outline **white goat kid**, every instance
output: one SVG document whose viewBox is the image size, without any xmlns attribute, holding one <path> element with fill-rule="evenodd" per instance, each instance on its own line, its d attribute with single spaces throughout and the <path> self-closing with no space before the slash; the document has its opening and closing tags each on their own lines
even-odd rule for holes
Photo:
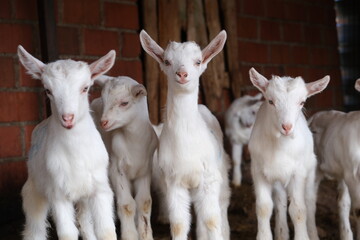
<svg viewBox="0 0 360 240">
<path fill-rule="evenodd" d="M 275 76 L 269 81 L 253 68 L 250 71 L 250 78 L 252 82 L 263 94 L 266 100 L 259 109 L 250 139 L 249 146 L 252 161 L 251 168 L 254 183 L 256 199 L 256 211 L 258 222 L 257 240 L 264 240 L 273 239 L 270 227 L 270 218 L 272 214 L 273 206 L 272 191 L 274 190 L 274 198 L 277 210 L 275 234 L 277 239 L 289 239 L 286 217 L 287 201 L 286 197 L 288 193 L 290 200 L 289 213 L 295 229 L 295 240 L 318 239 L 315 221 L 316 199 L 315 174 L 316 170 L 316 158 L 314 153 L 312 136 L 304 116 L 301 110 L 307 98 L 325 89 L 329 81 L 329 77 L 327 76 L 317 81 L 305 84 L 301 77 L 292 78 Z"/>
<path fill-rule="evenodd" d="M 94 79 L 109 70 L 113 65 L 115 58 L 115 51 L 111 51 L 105 56 L 90 65 L 84 62 L 69 60 L 59 60 L 53 63 L 45 64 L 32 56 L 19 45 L 18 55 L 21 62 L 33 78 L 41 79 L 51 103 L 52 115 L 37 126 L 33 132 L 28 164 L 28 178 L 22 190 L 23 204 L 26 220 L 24 235 L 25 240 L 46 240 L 47 216 L 50 208 L 56 227 L 59 240 L 77 240 L 79 236 L 74 217 L 75 213 L 74 205 L 76 202 L 78 209 L 78 218 L 80 225 L 83 239 L 92 240 L 98 239 L 105 240 L 115 240 L 116 236 L 113 218 L 113 194 L 109 185 L 107 172 L 108 162 L 108 155 L 100 135 L 89 113 L 88 91 Z"/>
<path fill-rule="evenodd" d="M 191 201 L 193 202 L 197 218 L 197 239 L 206 239 L 215 240 L 229 239 L 229 227 L 227 217 L 227 209 L 229 202 L 230 192 L 228 184 L 228 157 L 223 148 L 223 138 L 220 126 L 217 120 L 205 106 L 198 104 L 198 95 L 199 77 L 206 68 L 209 61 L 222 50 L 226 40 L 226 31 L 221 31 L 202 52 L 200 48 L 195 42 L 176 43 L 171 41 L 165 51 L 143 30 L 140 34 L 141 45 L 160 65 L 161 69 L 165 72 L 168 78 L 168 88 L 166 112 L 163 129 L 160 136 L 158 166 L 163 173 L 166 184 L 166 194 L 172 238 L 178 240 L 185 240 L 189 231 L 191 219 L 190 210 Z"/>
<path fill-rule="evenodd" d="M 105 138 L 111 137 L 106 141 L 110 156 L 110 177 L 116 196 L 118 215 L 121 221 L 121 231 L 122 239 L 131 240 L 149 240 L 153 239 L 150 220 L 152 200 L 150 192 L 151 174 L 152 159 L 156 148 L 158 144 L 158 140 L 149 119 L 147 101 L 146 97 L 147 93 L 145 87 L 129 77 L 107 77 L 103 76 L 95 82 L 101 82 L 103 86 L 101 98 L 95 99 L 91 106 L 97 112 L 96 116 L 101 116 L 101 126 L 106 132 L 102 131 Z M 134 191 L 134 197 L 131 195 Z"/>
<path fill-rule="evenodd" d="M 241 170 L 241 166 L 243 149 L 244 145 L 248 144 L 251 135 L 252 127 L 254 123 L 256 118 L 256 114 L 259 108 L 262 103 L 261 99 L 263 94 L 257 94 L 256 96 L 252 96 L 248 95 L 241 97 L 235 100 L 230 106 L 225 115 L 225 135 L 229 138 L 232 148 L 233 172 L 233 178 L 232 182 L 234 186 L 240 186 L 242 178 Z"/>
<path fill-rule="evenodd" d="M 353 240 L 353 235 L 349 219 L 351 205 L 355 215 L 356 223 L 357 239 L 360 240 L 360 172 L 359 168 L 360 164 L 360 157 L 359 153 L 360 141 L 360 111 L 356 111 L 348 113 L 337 111 L 325 111 L 314 114 L 309 121 L 310 128 L 313 132 L 315 147 L 315 151 L 319 160 L 318 171 L 318 182 L 325 176 L 336 179 L 338 182 L 340 191 L 338 201 L 340 221 L 340 236 L 342 240 Z M 355 88 L 360 92 L 360 78 L 355 83 Z"/>
</svg>

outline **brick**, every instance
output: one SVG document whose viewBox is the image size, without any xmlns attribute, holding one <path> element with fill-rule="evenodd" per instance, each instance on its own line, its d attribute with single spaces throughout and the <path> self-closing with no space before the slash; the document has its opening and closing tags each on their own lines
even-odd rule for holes
<svg viewBox="0 0 360 240">
<path fill-rule="evenodd" d="M 326 8 L 325 8 L 322 6 L 311 6 L 311 8 L 309 8 L 309 13 L 308 11 L 309 17 L 309 23 L 314 24 L 324 24 L 326 19 L 326 12 L 327 14 Z M 335 17 L 333 20 L 335 21 Z"/>
<path fill-rule="evenodd" d="M 305 81 L 305 82 L 310 80 L 308 80 L 309 74 L 308 69 L 307 67 L 293 66 L 286 66 L 285 69 L 285 75 L 293 77 L 298 77 L 298 76 L 302 77 Z"/>
<path fill-rule="evenodd" d="M 15 85 L 15 81 L 14 62 L 13 58 L 5 57 L 1 57 L 0 60 L 0 87 L 14 87 Z"/>
<path fill-rule="evenodd" d="M 301 22 L 306 22 L 308 18 L 307 14 L 308 10 L 308 7 L 306 6 L 300 1 L 294 2 L 296 1 L 287 1 L 285 5 L 284 3 L 284 18 L 288 20 L 300 21 Z"/>
<path fill-rule="evenodd" d="M 321 28 L 314 26 L 309 26 L 311 25 L 307 26 L 306 26 L 304 31 L 305 33 L 305 41 L 306 43 L 315 44 L 320 44 L 322 43 Z"/>
<path fill-rule="evenodd" d="M 13 157 L 18 157 L 22 156 L 21 130 L 20 127 L 16 126 L 4 126 L 0 127 L 0 136 L 2 136 L 0 139 L 0 158 Z"/>
<path fill-rule="evenodd" d="M 122 36 L 122 44 L 123 42 L 121 49 L 122 57 L 137 57 L 140 55 L 141 51 L 140 42 L 138 34 L 127 33 L 123 33 Z"/>
<path fill-rule="evenodd" d="M 0 18 L 5 19 L 10 19 L 11 17 L 11 11 L 12 13 L 11 6 L 11 1 L 9 0 L 3 0 L 1 1 L 0 2 Z"/>
<path fill-rule="evenodd" d="M 268 61 L 268 45 L 260 43 L 241 41 L 239 43 L 239 60 L 243 62 L 260 63 L 267 63 Z"/>
<path fill-rule="evenodd" d="M 246 38 L 257 39 L 258 37 L 258 20 L 254 18 L 252 18 L 240 16 L 239 18 L 238 16 L 237 32 L 239 37 Z"/>
<path fill-rule="evenodd" d="M 25 144 L 26 154 L 27 156 L 30 149 L 31 145 L 31 139 L 32 133 L 34 129 L 37 126 L 35 125 L 27 125 L 23 128 L 25 128 Z"/>
<path fill-rule="evenodd" d="M 242 9 L 244 14 L 246 14 L 256 16 L 263 16 L 265 13 L 265 9 L 264 5 L 263 0 L 256 0 L 246 1 L 247 0 L 243 1 L 243 9 Z"/>
<path fill-rule="evenodd" d="M 100 24 L 100 4 L 99 0 L 63 0 L 63 21 L 66 23 L 72 23 L 83 24 L 96 25 Z"/>
<path fill-rule="evenodd" d="M 100 97 L 101 95 L 101 88 L 96 88 L 92 87 L 89 94 L 89 102 L 91 102 L 95 99 Z"/>
<path fill-rule="evenodd" d="M 309 77 L 310 78 L 306 79 L 306 83 L 307 82 L 318 80 L 322 78 L 326 75 L 328 75 L 328 74 L 327 70 L 323 69 L 324 68 L 313 67 L 309 69 Z M 331 83 L 331 80 L 330 81 Z"/>
<path fill-rule="evenodd" d="M 291 58 L 290 47 L 287 45 L 281 45 L 273 44 L 275 45 L 270 45 L 270 62 L 272 63 L 279 64 L 284 64 L 289 63 Z"/>
<path fill-rule="evenodd" d="M 33 41 L 33 34 L 37 34 L 37 33 L 33 31 L 32 26 L 28 24 L 14 24 L 0 23 L 0 37 L 1 41 L 0 48 L 0 52 L 5 53 L 16 53 L 17 51 L 17 47 L 20 43 L 29 53 L 34 52 L 34 47 L 32 43 Z"/>
<path fill-rule="evenodd" d="M 338 43 L 338 40 L 336 28 L 334 25 L 333 27 L 325 28 L 325 27 L 321 29 L 323 42 L 324 45 L 328 45 L 330 46 L 337 47 Z"/>
<path fill-rule="evenodd" d="M 231 91 L 228 89 L 223 89 L 222 94 L 222 98 L 221 98 L 223 102 L 223 108 L 224 106 L 226 110 L 229 106 L 230 106 L 232 101 L 231 98 Z"/>
<path fill-rule="evenodd" d="M 315 108 L 323 109 L 332 108 L 333 104 L 333 93 L 330 88 L 327 88 L 319 94 L 315 95 L 307 100 L 308 103 L 305 105 L 309 105 Z"/>
<path fill-rule="evenodd" d="M 309 63 L 315 65 L 328 65 L 329 63 L 329 56 L 328 51 L 326 48 L 316 47 L 312 47 L 310 50 L 310 59 Z"/>
<path fill-rule="evenodd" d="M 293 46 L 291 50 L 292 60 L 291 62 L 295 64 L 308 64 L 309 62 L 309 50 L 307 46 L 302 46 L 296 45 L 298 46 Z"/>
<path fill-rule="evenodd" d="M 16 0 L 15 5 L 15 15 L 17 19 L 30 20 L 36 20 L 38 19 L 37 8 L 37 1 L 35 0 Z"/>
<path fill-rule="evenodd" d="M 58 42 L 58 46 L 59 54 L 63 54 L 78 55 L 80 54 L 79 33 L 77 28 L 65 27 L 58 27 L 57 30 Z"/>
<path fill-rule="evenodd" d="M 84 53 L 87 55 L 94 55 L 101 56 L 107 53 L 111 50 L 113 49 L 118 53 L 119 46 L 118 39 L 118 33 L 113 31 L 99 30 L 85 29 L 84 32 Z"/>
<path fill-rule="evenodd" d="M 276 66 L 265 66 L 263 71 L 262 73 L 266 78 L 271 79 L 273 75 L 279 76 L 283 76 L 287 74 L 285 74 L 284 65 L 280 65 Z"/>
<path fill-rule="evenodd" d="M 137 82 L 142 83 L 143 83 L 143 79 L 142 66 L 141 61 L 125 61 L 117 60 L 114 65 L 114 67 L 110 70 L 108 74 L 112 76 L 128 76 L 136 80 Z"/>
<path fill-rule="evenodd" d="M 280 26 L 278 22 L 263 20 L 264 21 L 260 21 L 260 37 L 262 40 L 275 41 L 281 41 Z"/>
<path fill-rule="evenodd" d="M 104 13 L 105 21 L 105 26 L 110 27 L 114 27 L 127 29 L 138 30 L 139 26 L 139 24 L 138 9 L 136 5 L 123 4 L 119 3 L 115 3 L 105 2 L 104 5 L 104 9 L 105 15 Z"/>
<path fill-rule="evenodd" d="M 19 63 L 20 67 L 19 75 L 20 81 L 20 85 L 24 87 L 41 87 L 42 85 L 41 80 L 35 79 L 34 79 L 28 74 L 26 69 Z"/>
<path fill-rule="evenodd" d="M 285 22 L 287 23 L 283 23 L 282 28 L 283 26 L 283 40 L 287 42 L 304 42 L 303 25 L 299 23 L 291 23 Z"/>
<path fill-rule="evenodd" d="M 40 110 L 39 101 L 39 94 L 34 92 L 0 92 L 0 102 L 4 103 L 0 109 L 0 122 L 24 121 L 34 121 L 39 120 L 39 108 Z"/>
<path fill-rule="evenodd" d="M 270 18 L 282 19 L 284 15 L 284 2 L 281 0 L 272 0 L 270 1 L 265 1 L 265 16 L 269 17 Z"/>
<path fill-rule="evenodd" d="M 19 194 L 21 188 L 25 182 L 27 177 L 27 171 L 26 162 L 24 161 L 17 161 L 15 162 L 9 162 L 0 164 L 0 193 L 7 196 L 12 194 Z"/>
</svg>

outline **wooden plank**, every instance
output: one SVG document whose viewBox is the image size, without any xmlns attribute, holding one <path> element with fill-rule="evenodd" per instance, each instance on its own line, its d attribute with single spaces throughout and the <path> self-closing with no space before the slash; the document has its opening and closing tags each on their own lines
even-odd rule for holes
<svg viewBox="0 0 360 240">
<path fill-rule="evenodd" d="M 222 89 L 228 79 L 225 71 L 224 56 L 223 50 L 208 64 L 208 69 L 204 73 L 202 78 L 202 82 L 204 89 L 206 103 L 211 111 L 217 111 L 220 106 L 220 102 L 222 94 Z M 219 10 L 218 2 L 211 0 L 204 0 L 205 17 L 208 35 L 209 41 L 211 41 L 221 30 L 219 13 L 218 8 Z"/>
<path fill-rule="evenodd" d="M 148 95 L 147 97 L 148 101 L 150 119 L 153 124 L 158 124 L 160 120 L 160 116 L 159 83 L 159 77 L 160 73 L 159 64 L 149 55 L 144 52 L 145 70 L 145 84 L 147 89 Z M 145 1 L 141 1 L 143 5 L 142 6 L 143 25 L 145 30 L 154 40 L 158 42 L 158 33 L 157 24 L 158 20 L 157 15 L 157 0 L 147 0 Z"/>
<path fill-rule="evenodd" d="M 234 97 L 237 98 L 241 96 L 241 91 L 244 84 L 240 70 L 240 61 L 238 57 L 237 19 L 236 10 L 237 9 L 235 0 L 222 0 L 220 1 L 224 19 L 224 25 L 227 30 L 228 34 L 227 44 L 225 46 L 228 66 L 230 78 L 230 88 Z"/>
<path fill-rule="evenodd" d="M 54 0 L 38 0 L 37 3 L 38 12 L 39 28 L 40 39 L 41 55 L 42 61 L 45 63 L 52 62 L 58 59 L 58 56 L 56 26 L 55 13 Z M 50 100 L 46 97 L 45 104 L 45 109 L 47 117 L 51 115 L 51 111 Z"/>
<path fill-rule="evenodd" d="M 164 48 L 166 47 L 169 41 L 176 41 L 181 42 L 181 30 L 180 11 L 179 13 L 180 6 L 178 0 L 158 0 L 159 8 L 158 7 L 159 15 L 158 13 L 159 18 L 158 22 L 159 40 L 159 45 Z M 162 109 L 166 106 L 167 90 L 167 77 L 163 72 L 160 76 L 160 108 Z"/>
</svg>

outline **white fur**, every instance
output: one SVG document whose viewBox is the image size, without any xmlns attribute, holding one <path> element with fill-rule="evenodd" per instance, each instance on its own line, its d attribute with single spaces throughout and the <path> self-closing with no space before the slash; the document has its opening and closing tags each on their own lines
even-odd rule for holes
<svg viewBox="0 0 360 240">
<path fill-rule="evenodd" d="M 51 103 L 52 115 L 37 126 L 33 132 L 28 164 L 28 178 L 22 190 L 23 204 L 26 220 L 24 235 L 24 240 L 43 240 L 47 239 L 46 232 L 48 212 L 50 209 L 56 226 L 58 238 L 62 240 L 77 240 L 79 235 L 75 222 L 75 214 L 74 203 L 78 208 L 78 218 L 83 239 L 115 240 L 116 236 L 113 218 L 113 194 L 110 187 L 107 174 L 108 156 L 100 135 L 89 113 L 88 90 L 93 83 L 93 79 L 107 71 L 112 67 L 115 59 L 115 52 L 111 51 L 105 56 L 90 65 L 83 62 L 68 60 L 60 60 L 46 65 L 32 56 L 19 46 L 18 55 L 21 62 L 28 71 L 34 78 L 41 79 Z"/>
<path fill-rule="evenodd" d="M 227 209 L 229 202 L 230 191 L 228 184 L 228 157 L 223 148 L 221 128 L 217 120 L 205 106 L 197 104 L 198 96 L 199 77 L 206 68 L 208 62 L 223 48 L 226 38 L 226 34 L 223 30 L 206 48 L 201 51 L 199 46 L 193 42 L 178 43 L 170 42 L 165 51 L 143 30 L 140 34 L 141 44 L 146 52 L 159 62 L 161 68 L 166 74 L 168 78 L 168 89 L 166 113 L 163 129 L 160 136 L 158 165 L 165 181 L 166 194 L 172 238 L 176 240 L 186 240 L 189 231 L 191 219 L 190 212 L 190 206 L 193 201 L 197 219 L 197 240 L 205 239 L 218 240 L 229 239 L 229 227 L 227 217 Z"/>
<path fill-rule="evenodd" d="M 241 170 L 241 166 L 243 149 L 244 145 L 248 144 L 250 137 L 252 129 L 254 123 L 256 118 L 256 114 L 259 108 L 262 103 L 261 99 L 263 94 L 258 94 L 255 96 L 246 95 L 235 100 L 230 106 L 225 115 L 225 134 L 229 139 L 232 146 L 233 173 L 233 178 L 232 182 L 234 186 L 240 186 L 242 177 Z"/>
<path fill-rule="evenodd" d="M 327 85 L 329 81 L 329 76 L 315 82 L 305 84 L 301 77 L 293 78 L 275 76 L 269 81 L 253 68 L 250 71 L 250 78 L 253 84 L 263 93 L 265 100 L 258 112 L 249 143 L 249 148 L 251 156 L 251 169 L 254 183 L 256 199 L 256 211 L 258 222 L 257 240 L 273 239 L 270 227 L 270 219 L 272 212 L 274 199 L 276 206 L 276 226 L 275 231 L 276 239 L 289 239 L 286 217 L 287 202 L 286 197 L 288 193 L 290 201 L 289 213 L 293 223 L 295 232 L 295 240 L 318 239 L 315 221 L 316 199 L 315 174 L 316 168 L 316 160 L 313 148 L 312 136 L 302 111 L 303 105 L 307 97 L 322 91 Z M 274 190 L 274 198 L 271 197 Z"/>
<path fill-rule="evenodd" d="M 353 209 L 356 221 L 357 240 L 360 240 L 360 149 L 360 111 L 356 111 L 347 113 L 336 111 L 324 111 L 315 114 L 309 121 L 310 128 L 313 132 L 315 146 L 315 150 L 319 160 L 318 182 L 325 176 L 336 179 L 339 185 L 339 196 L 338 201 L 340 221 L 340 236 L 342 240 L 353 240 L 353 235 L 349 219 L 350 209 Z M 356 83 L 355 88 L 359 91 L 358 86 L 360 86 L 360 78 Z"/>
<path fill-rule="evenodd" d="M 149 119 L 146 95 L 146 91 L 143 85 L 139 84 L 134 80 L 128 77 L 103 77 L 96 82 L 102 82 L 103 86 L 101 98 L 95 99 L 92 104 L 92 107 L 96 113 L 98 124 L 101 120 L 102 134 L 110 154 L 110 178 L 116 195 L 117 209 L 118 215 L 121 221 L 121 233 L 122 239 L 131 240 L 153 240 L 150 220 L 152 200 L 150 193 L 151 173 L 152 160 L 158 141 Z"/>
</svg>

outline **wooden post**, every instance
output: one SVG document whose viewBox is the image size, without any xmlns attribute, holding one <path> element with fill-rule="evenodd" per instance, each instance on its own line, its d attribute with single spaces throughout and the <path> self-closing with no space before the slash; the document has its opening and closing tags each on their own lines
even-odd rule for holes
<svg viewBox="0 0 360 240">
<path fill-rule="evenodd" d="M 151 57 L 146 53 L 144 54 L 145 66 L 145 84 L 147 89 L 148 95 L 148 99 L 149 111 L 150 119 L 153 124 L 158 124 L 160 119 L 160 115 L 159 111 L 160 107 L 159 86 L 159 73 L 161 74 L 159 70 L 159 64 Z M 157 0 L 146 0 L 142 1 L 143 7 L 142 5 L 143 13 L 142 12 L 143 20 L 143 25 L 146 32 L 158 43 L 158 30 L 157 25 L 158 19 L 157 4 Z"/>
</svg>

